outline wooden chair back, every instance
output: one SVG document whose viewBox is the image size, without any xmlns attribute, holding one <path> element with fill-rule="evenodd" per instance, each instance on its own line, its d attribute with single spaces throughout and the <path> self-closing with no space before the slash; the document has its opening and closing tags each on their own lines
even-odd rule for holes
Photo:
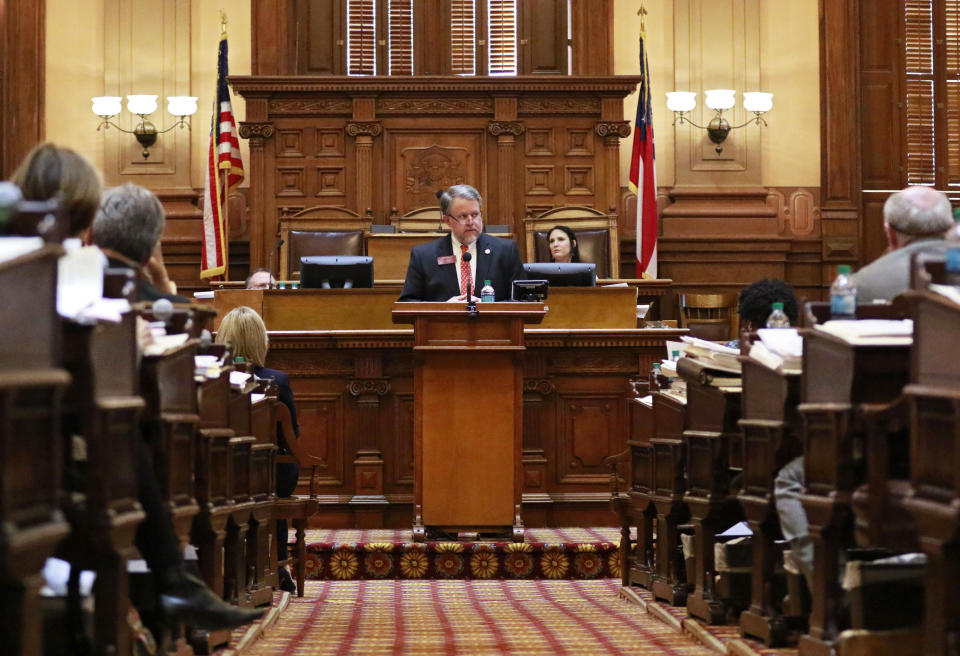
<svg viewBox="0 0 960 656">
<path fill-rule="evenodd" d="M 680 294 L 680 327 L 689 329 L 691 335 L 703 339 L 714 341 L 725 341 L 731 339 L 731 335 L 735 334 L 734 322 L 737 318 L 738 295 L 734 293 L 721 293 L 717 294 Z"/>
<path fill-rule="evenodd" d="M 394 207 L 390 217 L 391 225 L 395 226 L 396 230 L 401 233 L 420 232 L 440 232 L 449 231 L 449 227 L 443 222 L 440 208 L 436 206 L 428 206 L 411 210 L 403 215 L 399 215 Z"/>
<path fill-rule="evenodd" d="M 281 214 L 278 223 L 278 236 L 281 241 L 280 246 L 278 279 L 283 280 L 295 279 L 299 277 L 300 257 L 312 255 L 363 255 L 363 235 L 370 230 L 373 216 L 362 216 L 351 210 L 341 207 L 319 206 L 304 209 L 293 213 Z"/>
<path fill-rule="evenodd" d="M 526 251 L 527 261 L 550 262 L 548 242 L 549 231 L 556 225 L 564 225 L 572 229 L 576 235 L 581 261 L 595 263 L 597 267 L 597 278 L 619 277 L 619 243 L 617 215 L 607 214 L 593 208 L 584 206 L 562 206 L 547 211 L 536 217 L 525 217 Z"/>
</svg>

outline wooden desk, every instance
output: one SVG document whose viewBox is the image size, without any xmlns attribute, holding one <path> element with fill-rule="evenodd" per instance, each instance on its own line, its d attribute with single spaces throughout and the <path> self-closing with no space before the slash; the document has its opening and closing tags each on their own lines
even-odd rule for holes
<svg viewBox="0 0 960 656">
<path fill-rule="evenodd" d="M 387 286 L 367 289 L 231 290 L 215 290 L 214 303 L 219 319 L 235 307 L 246 305 L 260 313 L 270 331 L 357 330 L 394 330 L 390 312 L 400 292 L 399 287 Z M 544 329 L 636 329 L 636 287 L 623 287 L 584 287 L 554 288 L 550 290 L 547 305 L 549 309 L 540 327 Z"/>
</svg>

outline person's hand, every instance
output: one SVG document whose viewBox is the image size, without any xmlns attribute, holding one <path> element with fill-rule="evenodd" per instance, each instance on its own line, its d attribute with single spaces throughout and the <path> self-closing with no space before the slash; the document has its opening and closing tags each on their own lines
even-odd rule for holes
<svg viewBox="0 0 960 656">
<path fill-rule="evenodd" d="M 166 269 L 162 254 L 161 245 L 159 239 L 149 259 L 143 267 L 143 273 L 149 280 L 161 293 L 168 294 L 175 294 L 176 291 Z"/>
<path fill-rule="evenodd" d="M 452 297 L 446 302 L 466 302 L 467 298 L 466 294 L 462 294 L 457 296 Z M 481 302 L 480 298 L 476 296 L 472 296 L 473 302 Z"/>
</svg>

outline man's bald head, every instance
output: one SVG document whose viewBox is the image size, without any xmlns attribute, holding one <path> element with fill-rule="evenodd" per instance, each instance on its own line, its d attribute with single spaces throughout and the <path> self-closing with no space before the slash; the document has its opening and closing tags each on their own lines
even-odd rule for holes
<svg viewBox="0 0 960 656">
<path fill-rule="evenodd" d="M 918 238 L 941 237 L 955 225 L 949 200 L 943 193 L 926 186 L 912 186 L 891 195 L 884 204 L 883 214 L 892 248 L 901 247 Z"/>
</svg>

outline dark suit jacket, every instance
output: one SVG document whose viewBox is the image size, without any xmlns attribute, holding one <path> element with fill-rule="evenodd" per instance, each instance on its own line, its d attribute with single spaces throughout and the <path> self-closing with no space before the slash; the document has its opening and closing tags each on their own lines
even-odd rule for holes
<svg viewBox="0 0 960 656">
<path fill-rule="evenodd" d="M 171 294 L 165 294 L 161 292 L 141 274 L 138 271 L 135 281 L 138 300 L 147 302 L 164 298 L 174 303 L 190 303 L 190 299 L 179 295 Z M 130 266 L 122 261 L 108 258 L 108 267 L 113 268 L 130 268 Z"/>
<path fill-rule="evenodd" d="M 399 301 L 446 301 L 452 297 L 460 295 L 459 276 L 455 262 L 439 265 L 438 258 L 452 256 L 452 236 L 448 235 L 412 249 L 404 286 Z M 513 280 L 522 278 L 522 265 L 517 246 L 514 242 L 481 233 L 477 242 L 477 262 L 471 264 L 476 266 L 476 284 L 478 289 L 473 290 L 473 295 L 478 296 L 485 280 L 490 280 L 495 290 L 495 300 L 500 301 L 510 300 Z"/>
</svg>

